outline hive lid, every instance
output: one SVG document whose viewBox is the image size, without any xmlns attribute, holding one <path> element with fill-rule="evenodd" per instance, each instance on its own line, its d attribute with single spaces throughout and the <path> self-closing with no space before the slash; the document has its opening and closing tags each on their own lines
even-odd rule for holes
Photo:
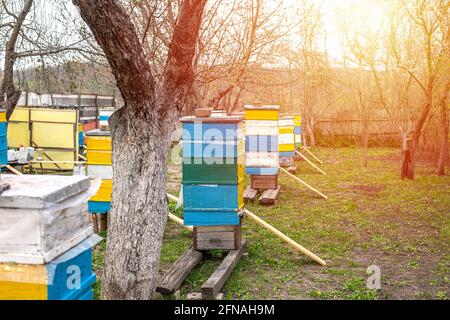
<svg viewBox="0 0 450 320">
<path fill-rule="evenodd" d="M 248 110 L 279 110 L 280 108 L 279 106 L 273 105 L 267 105 L 257 106 L 251 105 L 247 105 L 243 107 L 245 108 L 243 109 Z"/>
<path fill-rule="evenodd" d="M 111 132 L 109 131 L 103 131 L 99 129 L 93 129 L 95 130 L 86 131 L 84 132 L 86 136 L 111 136 Z"/>
<path fill-rule="evenodd" d="M 188 116 L 180 119 L 180 122 L 185 123 L 195 122 L 208 123 L 238 123 L 242 121 L 243 121 L 243 117 L 239 116 L 227 116 L 221 117 L 217 116 L 211 117 L 200 117 Z"/>
<path fill-rule="evenodd" d="M 43 209 L 53 203 L 58 203 L 66 199 L 89 189 L 90 185 L 89 177 L 83 176 L 68 176 L 46 175 L 24 175 L 20 176 L 12 175 L 2 175 L 1 179 L 2 183 L 8 183 L 11 187 L 0 195 L 0 208 L 14 208 Z"/>
</svg>

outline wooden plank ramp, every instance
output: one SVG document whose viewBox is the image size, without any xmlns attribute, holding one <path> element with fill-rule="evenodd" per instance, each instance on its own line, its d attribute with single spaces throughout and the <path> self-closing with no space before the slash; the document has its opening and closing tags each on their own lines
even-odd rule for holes
<svg viewBox="0 0 450 320">
<path fill-rule="evenodd" d="M 260 204 L 265 205 L 275 205 L 276 201 L 276 198 L 279 192 L 281 187 L 279 185 L 277 189 L 268 189 L 263 192 L 259 199 Z"/>
<path fill-rule="evenodd" d="M 248 186 L 245 190 L 243 195 L 244 201 L 247 201 L 254 202 L 255 199 L 257 195 L 258 191 L 255 189 L 251 188 L 251 186 Z"/>
<path fill-rule="evenodd" d="M 156 291 L 165 294 L 172 294 L 179 289 L 184 280 L 197 264 L 201 261 L 203 256 L 202 252 L 194 250 L 192 246 L 185 251 L 185 252 L 171 267 L 165 274 L 163 277 L 158 280 Z"/>
<path fill-rule="evenodd" d="M 243 254 L 246 244 L 246 240 L 242 240 L 241 245 L 238 250 L 231 250 L 222 262 L 206 282 L 202 286 L 201 288 L 203 299 L 214 299 L 222 288 L 234 269 L 237 263 Z"/>
</svg>

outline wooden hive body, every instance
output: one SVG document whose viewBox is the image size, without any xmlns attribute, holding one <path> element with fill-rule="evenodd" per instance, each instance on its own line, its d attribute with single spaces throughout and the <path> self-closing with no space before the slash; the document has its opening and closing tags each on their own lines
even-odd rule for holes
<svg viewBox="0 0 450 320">
<path fill-rule="evenodd" d="M 112 144 L 111 133 L 108 131 L 102 131 L 98 129 L 86 132 L 87 158 L 87 173 L 90 178 L 100 178 L 102 181 L 100 188 L 97 193 L 89 200 L 88 207 L 90 213 L 105 213 L 110 211 L 112 195 L 112 181 L 113 177 L 112 162 Z"/>
<path fill-rule="evenodd" d="M 217 116 L 209 118 L 184 117 L 181 121 L 183 125 L 183 191 L 184 213 L 184 224 L 197 227 L 202 226 L 214 227 L 240 224 L 239 212 L 243 205 L 244 151 L 245 145 L 243 137 L 241 117 L 222 117 Z"/>
<path fill-rule="evenodd" d="M 7 139 L 7 129 L 6 114 L 6 110 L 4 109 L 0 109 L 0 164 L 7 164 L 8 162 L 8 157 L 7 152 L 8 148 Z"/>
<path fill-rule="evenodd" d="M 48 262 L 79 243 L 91 235 L 93 231 L 87 211 L 87 191 L 91 184 L 87 177 L 75 176 L 48 176 L 44 175 L 20 176 L 4 175 L 1 181 L 10 184 L 11 188 L 3 192 L 0 198 L 0 262 L 8 262 L 32 264 L 42 264 Z"/>
<path fill-rule="evenodd" d="M 244 106 L 246 125 L 245 129 L 246 139 L 246 173 L 251 175 L 251 187 L 254 189 L 268 189 L 277 188 L 278 182 L 278 176 L 280 139 L 278 126 L 279 126 L 279 106 Z"/>
<path fill-rule="evenodd" d="M 93 297 L 92 285 L 95 283 L 96 277 L 92 270 L 92 249 L 101 239 L 97 234 L 90 237 L 51 261 L 45 264 L 34 265 L 28 264 L 4 263 L 0 263 L 0 300 L 91 300 Z"/>
</svg>

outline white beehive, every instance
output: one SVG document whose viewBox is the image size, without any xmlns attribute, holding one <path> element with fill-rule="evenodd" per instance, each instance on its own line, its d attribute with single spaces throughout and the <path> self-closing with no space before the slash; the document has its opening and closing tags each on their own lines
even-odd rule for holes
<svg viewBox="0 0 450 320">
<path fill-rule="evenodd" d="M 87 201 L 91 195 L 89 177 L 77 176 L 26 175 L 21 176 L 3 175 L 1 182 L 10 184 L 10 189 L 3 192 L 0 196 L 0 262 L 9 262 L 31 264 L 43 264 L 48 262 L 78 244 L 92 234 L 93 230 L 87 210 Z"/>
</svg>

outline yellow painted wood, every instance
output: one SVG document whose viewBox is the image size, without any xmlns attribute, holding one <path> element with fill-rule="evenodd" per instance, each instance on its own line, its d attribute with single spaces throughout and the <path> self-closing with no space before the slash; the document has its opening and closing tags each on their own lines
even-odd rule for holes
<svg viewBox="0 0 450 320">
<path fill-rule="evenodd" d="M 74 151 L 54 151 L 44 150 L 44 155 L 43 160 L 46 161 L 42 163 L 38 163 L 31 165 L 36 169 L 40 169 L 42 164 L 42 169 L 53 169 L 72 170 L 75 164 L 74 159 Z M 51 161 L 57 162 L 57 165 L 52 163 Z M 65 163 L 64 161 L 69 161 Z"/>
<path fill-rule="evenodd" d="M 245 110 L 245 120 L 278 120 L 278 111 L 276 110 Z"/>
<path fill-rule="evenodd" d="M 45 265 L 6 264 L 0 264 L 0 300 L 47 300 L 47 285 L 48 281 Z"/>
<path fill-rule="evenodd" d="M 294 127 L 279 127 L 279 134 L 294 134 Z"/>
<path fill-rule="evenodd" d="M 55 123 L 39 122 L 33 122 L 32 129 L 32 141 L 41 148 L 68 148 L 72 149 L 76 147 L 77 139 L 75 139 L 75 133 L 74 124 Z"/>
<path fill-rule="evenodd" d="M 0 122 L 6 122 L 6 112 L 0 112 Z"/>
<path fill-rule="evenodd" d="M 112 165 L 112 153 L 111 151 L 95 150 L 88 150 L 87 153 L 87 164 L 100 165 Z"/>
<path fill-rule="evenodd" d="M 37 121 L 54 122 L 58 123 L 65 122 L 76 124 L 78 120 L 77 119 L 77 110 L 57 110 L 41 108 L 31 108 L 31 121 Z"/>
<path fill-rule="evenodd" d="M 111 201 L 112 189 L 112 180 L 102 180 L 101 186 L 100 187 L 96 195 L 91 198 L 90 201 L 109 202 Z"/>
<path fill-rule="evenodd" d="M 295 145 L 293 144 L 280 144 L 279 147 L 279 152 L 285 152 L 294 151 L 295 149 Z"/>
<path fill-rule="evenodd" d="M 87 136 L 86 141 L 86 145 L 88 150 L 112 150 L 112 140 L 110 136 Z"/>
<path fill-rule="evenodd" d="M 29 108 L 20 107 L 16 107 L 13 112 L 9 120 L 10 122 L 12 121 L 25 122 L 29 122 Z"/>
<path fill-rule="evenodd" d="M 244 192 L 244 180 L 242 179 L 240 179 L 238 185 L 238 205 L 239 209 L 243 208 L 244 204 L 244 200 L 243 196 Z"/>
<path fill-rule="evenodd" d="M 29 147 L 30 135 L 29 126 L 28 122 L 24 123 L 14 122 L 9 122 L 8 125 L 7 130 L 8 140 L 7 138 L 8 147 L 12 148 L 16 148 L 20 145 L 23 145 L 25 147 Z"/>
<path fill-rule="evenodd" d="M 295 114 L 294 119 L 295 126 L 300 126 L 301 124 L 301 115 L 296 115 Z"/>
</svg>

